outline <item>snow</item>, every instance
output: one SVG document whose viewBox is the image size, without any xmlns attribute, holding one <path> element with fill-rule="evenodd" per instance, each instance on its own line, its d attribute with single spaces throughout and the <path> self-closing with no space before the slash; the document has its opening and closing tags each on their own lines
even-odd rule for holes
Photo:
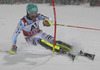
<svg viewBox="0 0 100 70">
<path fill-rule="evenodd" d="M 66 55 L 58 55 L 56 54 L 52 55 L 52 51 L 48 50 L 43 47 L 39 46 L 34 46 L 26 44 L 26 43 L 22 34 L 22 33 L 19 35 L 17 43 L 18 49 L 18 50 L 17 54 L 13 55 L 10 55 L 6 53 L 2 52 L 0 52 L 0 70 L 100 70 L 100 46 L 100 31 L 91 30 L 74 28 L 59 26 L 57 28 L 57 40 L 61 40 L 65 42 L 74 46 L 75 50 L 73 50 L 73 53 L 75 53 L 80 49 L 82 49 L 87 52 L 96 54 L 94 61 L 88 59 L 84 57 L 78 56 L 76 58 L 74 62 Z M 100 7 L 91 7 L 87 4 L 83 4 L 85 5 L 76 6 L 72 5 L 60 6 L 56 6 L 57 23 L 60 24 L 78 26 L 87 27 L 100 29 Z M 12 41 L 11 43 L 13 33 L 19 21 L 26 13 L 26 8 L 27 4 L 22 4 L 24 5 L 19 4 L 21 5 L 0 5 L 0 46 L 1 44 L 0 49 L 5 50 L 10 50 Z M 53 14 L 53 8 L 47 4 L 37 4 L 39 8 L 39 12 L 41 12 L 46 15 L 52 18 L 54 17 Z M 52 35 L 53 37 L 54 29 L 53 31 L 54 26 L 48 27 L 44 27 L 40 22 L 40 28 L 45 32 Z"/>
</svg>

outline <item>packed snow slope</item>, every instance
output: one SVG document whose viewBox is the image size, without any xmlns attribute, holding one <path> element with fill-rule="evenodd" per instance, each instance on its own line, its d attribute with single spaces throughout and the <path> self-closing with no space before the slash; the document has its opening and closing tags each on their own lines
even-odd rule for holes
<svg viewBox="0 0 100 70">
<path fill-rule="evenodd" d="M 90 60 L 87 58 L 79 56 L 77 56 L 74 62 L 66 55 L 58 55 L 56 54 L 52 55 L 52 52 L 39 45 L 40 46 L 34 46 L 26 44 L 26 43 L 22 34 L 22 32 L 19 36 L 17 42 L 18 51 L 17 52 L 15 55 L 10 55 L 6 53 L 2 52 L 0 52 L 0 70 L 100 70 L 100 31 L 91 30 L 75 28 L 61 26 L 57 26 L 57 38 L 55 39 L 63 41 L 73 46 L 74 48 L 73 53 L 77 53 L 79 49 L 85 50 L 83 51 L 96 54 L 94 61 Z M 100 7 L 91 7 L 87 4 L 85 4 L 83 5 L 78 6 L 72 5 L 60 6 L 56 6 L 57 23 L 60 24 L 78 26 L 87 27 L 100 29 Z M 19 5 L 0 5 L 0 49 L 5 50 L 10 50 L 12 45 L 12 36 L 15 29 L 18 23 L 23 16 L 26 15 L 26 8 L 27 4 L 21 4 Z M 53 20 L 53 8 L 47 4 L 37 4 L 39 9 L 39 12 L 44 14 L 47 16 L 52 18 Z M 40 23 L 40 28 L 45 32 L 52 35 L 53 37 L 54 30 L 54 26 L 48 27 L 44 27 L 42 24 L 42 20 Z"/>
</svg>

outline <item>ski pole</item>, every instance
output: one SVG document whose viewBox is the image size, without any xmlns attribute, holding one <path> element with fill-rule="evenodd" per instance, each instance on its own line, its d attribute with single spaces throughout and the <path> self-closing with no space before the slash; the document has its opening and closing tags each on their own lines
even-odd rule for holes
<svg viewBox="0 0 100 70">
<path fill-rule="evenodd" d="M 93 30 L 100 31 L 100 29 L 93 28 L 83 27 L 77 26 L 67 25 L 59 24 L 55 24 L 58 26 L 63 26 L 68 27 L 79 28 L 84 29 Z M 56 25 L 54 24 L 50 21 L 51 20 L 46 19 L 43 20 L 47 20 L 51 25 Z"/>
</svg>

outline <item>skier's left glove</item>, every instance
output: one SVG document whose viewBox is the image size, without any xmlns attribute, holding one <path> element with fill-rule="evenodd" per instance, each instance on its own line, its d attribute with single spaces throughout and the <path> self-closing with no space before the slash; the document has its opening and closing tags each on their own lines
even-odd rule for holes
<svg viewBox="0 0 100 70">
<path fill-rule="evenodd" d="M 43 25 L 49 27 L 50 25 L 50 24 L 47 20 L 43 20 Z"/>
<path fill-rule="evenodd" d="M 15 54 L 17 50 L 17 46 L 13 45 L 12 48 L 8 53 L 13 55 L 14 54 Z"/>
</svg>

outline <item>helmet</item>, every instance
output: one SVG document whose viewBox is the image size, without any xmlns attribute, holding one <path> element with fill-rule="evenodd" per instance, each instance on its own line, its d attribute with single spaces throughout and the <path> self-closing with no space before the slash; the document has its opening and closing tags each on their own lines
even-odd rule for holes
<svg viewBox="0 0 100 70">
<path fill-rule="evenodd" d="M 38 8 L 37 5 L 36 5 L 32 3 L 31 3 L 27 5 L 27 10 L 26 8 L 27 12 L 38 12 Z"/>
<path fill-rule="evenodd" d="M 31 3 L 29 4 L 28 4 L 26 9 L 27 13 L 33 15 L 37 14 L 38 10 L 38 9 L 37 5 L 36 5 L 32 3 Z"/>
</svg>

